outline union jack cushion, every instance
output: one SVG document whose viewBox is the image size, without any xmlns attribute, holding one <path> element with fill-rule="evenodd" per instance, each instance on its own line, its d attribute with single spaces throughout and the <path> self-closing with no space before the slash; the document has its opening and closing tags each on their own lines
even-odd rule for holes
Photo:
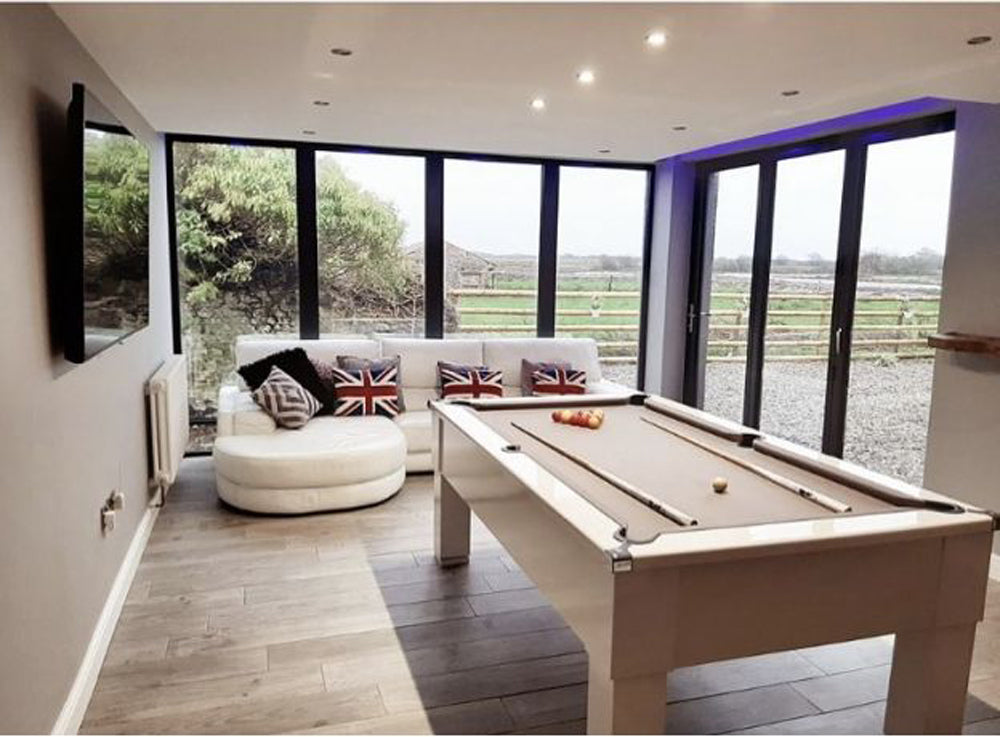
<svg viewBox="0 0 1000 737">
<path fill-rule="evenodd" d="M 379 415 L 394 418 L 400 413 L 397 377 L 398 369 L 394 364 L 377 370 L 333 368 L 333 373 L 336 398 L 334 416 L 360 416 Z"/>
<path fill-rule="evenodd" d="M 502 384 L 502 371 L 485 368 L 468 367 L 464 368 L 439 365 L 442 398 L 453 399 L 471 399 L 495 397 L 502 397 L 503 393 Z"/>
<path fill-rule="evenodd" d="M 532 375 L 532 393 L 535 396 L 586 394 L 586 372 L 582 370 L 577 370 L 570 368 L 551 368 L 535 371 Z"/>
</svg>

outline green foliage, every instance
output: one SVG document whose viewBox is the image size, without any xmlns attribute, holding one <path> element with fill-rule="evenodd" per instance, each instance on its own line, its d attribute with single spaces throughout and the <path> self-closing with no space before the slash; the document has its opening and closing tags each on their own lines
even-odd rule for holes
<svg viewBox="0 0 1000 737">
<path fill-rule="evenodd" d="M 87 279 L 98 281 L 109 273 L 120 279 L 144 279 L 147 267 L 148 242 L 149 162 L 145 147 L 130 136 L 88 130 L 85 135 L 84 170 L 84 226 L 86 269 Z"/>
<path fill-rule="evenodd" d="M 271 288 L 291 287 L 297 280 L 297 252 L 294 159 L 292 152 L 276 149 L 204 144 L 175 144 L 175 194 L 177 201 L 177 225 L 178 247 L 188 302 L 197 303 L 217 296 L 219 290 L 244 288 L 257 280 Z"/>
<path fill-rule="evenodd" d="M 318 164 L 317 204 L 317 223 L 320 283 L 322 288 L 360 307 L 377 303 L 387 307 L 418 299 L 420 295 L 420 281 L 411 261 L 405 257 L 402 246 L 404 226 L 394 206 L 381 200 L 372 193 L 361 189 L 348 179 L 333 159 L 323 159 Z"/>
<path fill-rule="evenodd" d="M 294 154 L 289 150 L 209 144 L 175 144 L 175 164 L 178 242 L 187 302 L 191 305 L 209 303 L 225 291 L 247 290 L 285 292 L 297 290 L 297 225 Z M 339 306 L 354 313 L 386 313 L 421 297 L 419 278 L 402 249 L 403 225 L 395 208 L 348 179 L 332 159 L 319 159 L 317 180 L 317 218 L 321 304 Z"/>
</svg>

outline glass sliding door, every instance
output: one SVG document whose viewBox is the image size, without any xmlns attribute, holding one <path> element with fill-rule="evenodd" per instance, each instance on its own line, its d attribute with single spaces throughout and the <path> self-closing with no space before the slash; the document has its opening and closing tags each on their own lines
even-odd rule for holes
<svg viewBox="0 0 1000 737">
<path fill-rule="evenodd" d="M 822 442 L 828 365 L 831 312 L 834 292 L 845 156 L 844 150 L 832 151 L 782 160 L 777 163 L 773 227 L 764 342 L 764 359 L 761 383 L 761 429 L 770 434 L 820 450 Z"/>
<path fill-rule="evenodd" d="M 233 377 L 234 364 L 233 347 L 236 337 L 247 332 L 299 336 L 297 223 L 295 153 L 293 149 L 222 144 L 173 142 L 173 155 L 182 347 L 188 361 L 190 414 L 192 425 L 190 450 L 211 449 L 219 386 Z"/>
<path fill-rule="evenodd" d="M 933 354 L 927 347 L 927 336 L 936 331 L 948 216 L 954 133 L 947 132 L 869 145 L 868 149 L 857 284 L 851 338 L 851 360 L 845 428 L 844 457 L 867 467 L 920 485 L 922 479 L 931 393 Z"/>
<path fill-rule="evenodd" d="M 446 334 L 467 333 L 488 336 L 534 336 L 537 330 L 538 265 L 542 166 L 533 164 L 447 159 L 444 164 L 444 275 L 445 297 L 444 329 Z"/>
<path fill-rule="evenodd" d="M 423 157 L 323 151 L 316 154 L 317 229 L 320 327 L 321 334 L 383 334 L 422 335 L 424 330 L 424 161 Z"/>
<path fill-rule="evenodd" d="M 577 337 L 590 337 L 596 339 L 605 378 L 633 387 L 637 386 L 637 377 L 647 182 L 647 172 L 634 170 L 564 166 L 560 169 L 556 306 L 556 334 Z"/>
<path fill-rule="evenodd" d="M 707 273 L 703 288 L 709 290 L 702 303 L 708 304 L 704 372 L 704 409 L 715 414 L 742 423 L 747 355 L 748 326 L 760 166 L 753 165 L 715 172 L 709 176 L 706 199 L 707 204 L 705 238 Z"/>
</svg>

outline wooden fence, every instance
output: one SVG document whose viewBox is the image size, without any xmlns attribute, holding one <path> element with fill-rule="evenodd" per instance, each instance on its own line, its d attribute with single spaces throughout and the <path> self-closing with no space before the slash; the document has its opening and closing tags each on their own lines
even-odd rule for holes
<svg viewBox="0 0 1000 737">
<path fill-rule="evenodd" d="M 856 358 L 875 358 L 889 355 L 901 358 L 924 358 L 934 355 L 927 348 L 926 337 L 937 330 L 939 296 L 859 296 L 853 329 L 852 356 Z M 767 361 L 806 361 L 826 358 L 828 350 L 832 296 L 791 293 L 769 294 L 766 348 Z M 558 334 L 595 337 L 603 361 L 610 363 L 634 363 L 637 358 L 639 309 L 604 309 L 601 305 L 606 299 L 639 301 L 641 294 L 636 291 L 559 291 L 555 294 L 557 299 L 590 300 L 591 308 L 556 308 L 556 330 Z M 535 307 L 469 305 L 467 299 L 507 300 L 514 298 L 535 298 L 535 290 L 511 289 L 456 289 L 448 292 L 459 317 L 459 332 L 530 334 L 536 330 L 533 322 L 522 322 L 535 316 Z M 712 309 L 708 321 L 708 362 L 745 361 L 748 297 L 745 293 L 714 293 L 713 304 L 739 303 L 738 308 Z M 463 319 L 472 316 L 497 318 L 483 323 Z M 561 322 L 559 318 L 588 318 L 590 322 Z M 608 322 L 599 322 L 603 318 L 614 319 Z"/>
</svg>

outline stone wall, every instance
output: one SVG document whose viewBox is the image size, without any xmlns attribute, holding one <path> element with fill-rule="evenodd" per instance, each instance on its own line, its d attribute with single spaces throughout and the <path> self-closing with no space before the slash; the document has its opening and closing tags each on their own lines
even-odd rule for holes
<svg viewBox="0 0 1000 737">
<path fill-rule="evenodd" d="M 203 305 L 182 305 L 183 350 L 189 361 L 189 393 L 192 419 L 210 419 L 215 417 L 218 390 L 221 384 L 236 381 L 233 348 L 237 336 L 250 333 L 298 335 L 298 293 L 294 290 L 285 290 L 280 295 L 265 291 L 253 292 L 224 292 L 216 299 Z"/>
</svg>

